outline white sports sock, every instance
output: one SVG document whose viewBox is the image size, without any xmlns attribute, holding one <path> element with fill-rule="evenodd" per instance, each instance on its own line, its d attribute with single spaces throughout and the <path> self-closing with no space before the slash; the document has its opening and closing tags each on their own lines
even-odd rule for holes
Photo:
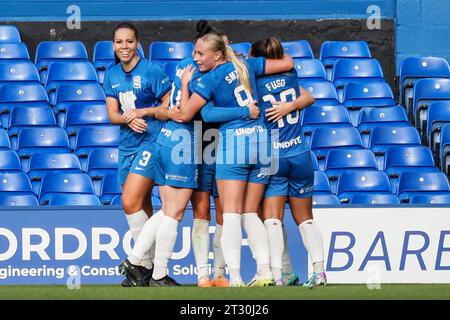
<svg viewBox="0 0 450 320">
<path fill-rule="evenodd" d="M 150 258 L 146 255 L 154 245 L 156 240 L 156 236 L 158 229 L 163 217 L 164 217 L 164 213 L 160 210 L 151 216 L 144 225 L 140 234 L 134 246 L 132 251 L 128 257 L 128 260 L 133 264 L 138 265 L 142 265 L 143 260 Z"/>
<path fill-rule="evenodd" d="M 164 216 L 160 225 L 158 232 L 156 236 L 156 243 L 154 264 L 154 268 L 152 278 L 158 280 L 162 278 L 167 275 L 167 268 L 168 262 L 173 252 L 173 249 L 175 245 L 177 234 L 177 230 L 179 222 L 171 217 Z"/>
<path fill-rule="evenodd" d="M 210 242 L 209 231 L 209 220 L 194 219 L 192 231 L 192 244 L 194 252 L 198 273 L 198 279 L 209 276 L 209 262 L 208 264 Z"/>
<path fill-rule="evenodd" d="M 127 220 L 132 236 L 135 244 L 146 222 L 149 218 L 143 209 L 135 213 L 126 216 Z M 144 266 L 150 270 L 153 266 L 150 252 L 146 252 L 142 257 L 140 265 Z"/>
<path fill-rule="evenodd" d="M 284 248 L 282 258 L 282 273 L 285 274 L 289 274 L 292 272 L 293 272 L 290 255 L 289 253 L 288 244 L 287 232 L 284 225 L 282 226 L 283 236 Z"/>
<path fill-rule="evenodd" d="M 323 250 L 322 236 L 320 231 L 312 218 L 301 223 L 298 228 L 299 228 L 300 232 L 304 245 L 308 252 L 311 258 L 313 264 L 322 262 L 322 270 L 323 268 L 323 263 L 324 259 Z M 320 272 L 324 270 L 318 271 Z"/>
<path fill-rule="evenodd" d="M 225 261 L 227 265 L 230 270 L 230 281 L 237 281 L 240 276 L 240 269 L 241 251 L 242 239 L 241 218 L 241 214 L 231 213 L 223 213 L 223 221 L 222 236 L 220 240 Z"/>
<path fill-rule="evenodd" d="M 216 227 L 213 240 L 214 262 L 214 279 L 216 279 L 224 275 L 225 267 L 225 262 L 222 250 L 220 243 L 220 240 L 222 236 L 222 225 L 217 224 Z"/>
<path fill-rule="evenodd" d="M 267 233 L 263 223 L 256 213 L 246 213 L 242 215 L 243 225 L 249 239 L 249 243 L 252 243 L 251 248 L 252 252 L 257 264 L 257 272 L 260 276 L 264 277 L 271 276 L 270 265 L 270 256 L 269 243 Z"/>
<path fill-rule="evenodd" d="M 278 280 L 282 278 L 282 257 L 284 248 L 283 235 L 282 222 L 278 219 L 274 219 L 265 219 L 264 223 L 269 241 L 271 267 L 271 269 L 275 280 Z"/>
</svg>

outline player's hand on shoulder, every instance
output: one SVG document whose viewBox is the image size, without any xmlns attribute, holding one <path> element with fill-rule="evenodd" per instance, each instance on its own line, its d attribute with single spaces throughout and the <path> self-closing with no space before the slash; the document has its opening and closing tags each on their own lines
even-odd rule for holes
<svg viewBox="0 0 450 320">
<path fill-rule="evenodd" d="M 195 68 L 190 64 L 187 66 L 186 66 L 182 74 L 181 79 L 182 85 L 188 85 L 192 78 L 195 71 Z"/>
</svg>

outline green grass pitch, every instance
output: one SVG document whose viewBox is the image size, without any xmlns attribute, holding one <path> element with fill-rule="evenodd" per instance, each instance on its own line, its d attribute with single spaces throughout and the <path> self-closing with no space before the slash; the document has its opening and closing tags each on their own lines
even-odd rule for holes
<svg viewBox="0 0 450 320">
<path fill-rule="evenodd" d="M 387 299 L 392 300 L 427 299 L 450 300 L 450 284 L 382 284 L 380 289 L 370 289 L 365 285 L 331 285 L 310 289 L 299 287 L 275 287 L 253 288 L 199 288 L 192 286 L 184 286 L 176 288 L 123 288 L 117 285 L 81 285 L 80 289 L 69 289 L 65 286 L 47 285 L 12 286 L 0 286 L 0 300 L 16 299 L 73 300 L 120 300 L 126 299 L 137 300 L 246 300 L 345 300 L 349 299 L 364 300 L 378 300 Z"/>
</svg>

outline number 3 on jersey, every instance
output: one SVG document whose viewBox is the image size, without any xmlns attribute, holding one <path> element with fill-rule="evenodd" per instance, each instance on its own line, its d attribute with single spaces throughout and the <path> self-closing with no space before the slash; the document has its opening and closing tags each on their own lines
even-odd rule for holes
<svg viewBox="0 0 450 320">
<path fill-rule="evenodd" d="M 142 154 L 142 158 L 139 162 L 139 166 L 140 165 L 144 167 L 146 167 L 152 155 L 151 153 L 147 151 L 143 151 Z"/>
<path fill-rule="evenodd" d="M 296 93 L 294 88 L 291 88 L 280 92 L 280 98 L 281 102 L 287 102 L 288 100 L 288 96 L 292 96 L 290 101 L 292 101 L 296 99 Z M 299 111 L 297 110 L 294 112 L 292 112 L 285 117 L 288 124 L 294 124 L 298 123 L 299 119 Z M 269 94 L 262 97 L 263 101 L 268 102 L 269 102 L 273 105 L 277 102 L 274 96 Z M 284 118 L 278 120 L 278 126 L 279 128 L 283 128 L 285 126 L 284 122 Z"/>
</svg>

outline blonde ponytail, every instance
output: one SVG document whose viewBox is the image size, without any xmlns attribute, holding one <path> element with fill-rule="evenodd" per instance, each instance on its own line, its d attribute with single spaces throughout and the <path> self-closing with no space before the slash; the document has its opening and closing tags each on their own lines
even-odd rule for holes
<svg viewBox="0 0 450 320">
<path fill-rule="evenodd" d="M 236 56 L 233 50 L 230 46 L 226 45 L 226 60 L 232 62 L 238 74 L 240 83 L 241 83 L 248 92 L 252 93 L 252 89 L 251 87 L 249 73 L 247 67 L 243 61 Z"/>
</svg>

